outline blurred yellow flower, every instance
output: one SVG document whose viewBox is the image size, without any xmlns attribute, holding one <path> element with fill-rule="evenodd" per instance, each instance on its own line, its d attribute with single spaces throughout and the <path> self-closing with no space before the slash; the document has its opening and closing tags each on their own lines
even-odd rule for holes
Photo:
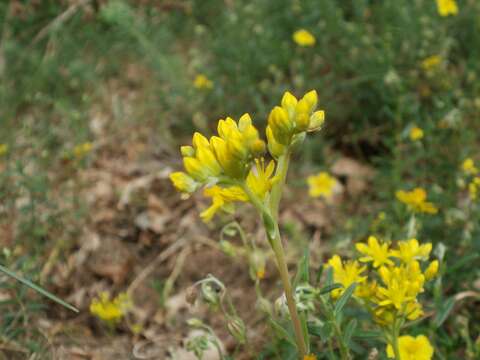
<svg viewBox="0 0 480 360">
<path fill-rule="evenodd" d="M 8 151 L 8 145 L 6 144 L 0 144 L 0 156 L 1 156 L 5 155 Z"/>
<path fill-rule="evenodd" d="M 425 278 L 427 281 L 433 279 L 438 273 L 439 265 L 439 261 L 437 260 L 435 260 L 431 262 L 427 268 L 424 273 Z"/>
<path fill-rule="evenodd" d="M 480 186 L 480 176 L 476 176 L 469 184 L 468 187 L 470 198 L 473 200 L 477 199 Z"/>
<path fill-rule="evenodd" d="M 398 241 L 398 250 L 392 250 L 392 256 L 398 258 L 404 262 L 405 264 L 409 264 L 416 260 L 427 260 L 432 248 L 432 243 L 427 243 L 420 245 L 417 239 L 408 239 L 410 240 Z"/>
<path fill-rule="evenodd" d="M 88 142 L 85 142 L 74 147 L 73 152 L 74 156 L 78 159 L 80 159 L 87 155 L 92 149 L 93 147 L 92 143 Z"/>
<path fill-rule="evenodd" d="M 463 172 L 470 175 L 474 175 L 478 173 L 479 171 L 477 167 L 476 167 L 473 159 L 471 158 L 466 158 L 463 162 L 461 167 L 462 167 Z"/>
<path fill-rule="evenodd" d="M 108 323 L 115 323 L 122 319 L 121 318 L 125 316 L 128 311 L 132 306 L 131 300 L 126 293 L 121 293 L 116 297 L 114 299 L 110 299 L 110 294 L 107 292 L 101 292 L 99 298 L 93 299 L 90 305 L 90 312 L 102 320 Z"/>
<path fill-rule="evenodd" d="M 311 47 L 315 45 L 316 41 L 316 40 L 313 34 L 308 31 L 304 29 L 300 29 L 300 30 L 295 31 L 293 35 L 293 39 L 296 44 L 302 47 Z"/>
<path fill-rule="evenodd" d="M 334 282 L 339 283 L 345 287 L 340 289 L 336 289 L 331 292 L 333 298 L 339 297 L 344 291 L 348 287 L 355 282 L 359 284 L 363 283 L 367 280 L 367 276 L 362 276 L 368 267 L 364 266 L 361 266 L 359 262 L 355 261 L 350 261 L 342 262 L 340 256 L 334 255 L 328 262 L 328 266 L 333 267 L 333 274 Z M 358 286 L 354 293 L 358 296 Z"/>
<path fill-rule="evenodd" d="M 437 207 L 432 203 L 426 201 L 427 197 L 426 191 L 422 188 L 416 188 L 411 191 L 406 191 L 400 190 L 396 192 L 396 196 L 398 200 L 407 205 L 412 211 L 417 212 L 432 214 L 436 214 L 438 211 Z"/>
<path fill-rule="evenodd" d="M 433 55 L 424 59 L 421 64 L 423 70 L 428 71 L 433 69 L 437 67 L 442 61 L 442 57 L 439 55 Z"/>
<path fill-rule="evenodd" d="M 375 236 L 369 236 L 367 244 L 361 243 L 356 243 L 356 249 L 365 256 L 359 258 L 359 262 L 373 262 L 373 266 L 376 268 L 385 264 L 389 265 L 393 265 L 393 261 L 388 258 L 392 255 L 389 249 L 389 245 L 385 243 L 380 244 Z"/>
<path fill-rule="evenodd" d="M 422 129 L 418 127 L 414 126 L 415 127 L 412 127 L 409 133 L 409 136 L 412 141 L 417 141 L 423 138 L 424 137 L 424 133 Z"/>
<path fill-rule="evenodd" d="M 445 17 L 451 15 L 457 15 L 458 13 L 458 8 L 457 4 L 455 0 L 436 0 L 437 8 L 439 15 Z"/>
<path fill-rule="evenodd" d="M 206 75 L 202 74 L 198 74 L 195 78 L 193 84 L 195 88 L 199 89 L 203 89 L 208 90 L 213 88 L 213 83 Z"/>
<path fill-rule="evenodd" d="M 307 180 L 309 187 L 309 195 L 312 197 L 323 197 L 328 198 L 332 196 L 334 189 L 337 184 L 337 180 L 326 172 L 321 172 L 316 175 L 312 175 L 307 178 Z"/>
<path fill-rule="evenodd" d="M 398 344 L 400 356 L 400 360 L 431 360 L 434 354 L 434 350 L 427 337 L 423 335 L 419 335 L 416 337 L 406 335 L 404 336 L 400 336 L 398 340 Z M 390 343 L 387 347 L 387 354 L 389 358 L 394 358 L 395 356 L 393 348 Z"/>
<path fill-rule="evenodd" d="M 317 360 L 317 357 L 315 355 L 311 354 L 307 355 L 306 354 L 303 358 L 303 360 Z"/>
</svg>

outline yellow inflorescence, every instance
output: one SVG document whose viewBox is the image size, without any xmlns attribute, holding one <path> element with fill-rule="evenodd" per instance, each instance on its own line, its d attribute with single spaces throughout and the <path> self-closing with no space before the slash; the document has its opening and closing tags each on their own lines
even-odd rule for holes
<svg viewBox="0 0 480 360">
<path fill-rule="evenodd" d="M 424 283 L 434 278 L 438 272 L 439 264 L 437 260 L 432 261 L 427 265 L 422 266 L 421 262 L 427 262 L 432 248 L 431 243 L 421 245 L 415 238 L 403 241 L 399 241 L 396 248 L 392 249 L 389 244 L 380 242 L 377 238 L 370 236 L 367 243 L 357 243 L 357 249 L 362 255 L 358 260 L 342 261 L 338 255 L 334 255 L 328 262 L 328 266 L 333 267 L 333 276 L 334 282 L 342 284 L 344 288 L 335 290 L 331 293 L 333 298 L 340 296 L 346 288 L 355 282 L 357 287 L 353 295 L 364 301 L 378 323 L 382 325 L 386 325 L 399 318 L 414 320 L 423 314 L 422 307 L 417 298 L 418 294 L 424 291 Z M 373 264 L 369 271 L 367 266 L 361 266 L 360 262 Z"/>
<path fill-rule="evenodd" d="M 8 145 L 6 144 L 0 144 L 0 156 L 1 156 L 5 155 L 8 151 Z"/>
<path fill-rule="evenodd" d="M 409 136 L 412 141 L 417 141 L 422 139 L 424 135 L 424 133 L 422 129 L 418 127 L 414 126 L 416 127 L 411 128 L 410 133 L 409 131 Z"/>
<path fill-rule="evenodd" d="M 328 198 L 332 196 L 334 192 L 335 187 L 337 184 L 337 180 L 332 176 L 326 172 L 321 172 L 316 175 L 312 175 L 307 178 L 307 180 L 309 187 L 309 195 L 313 197 L 323 197 Z"/>
<path fill-rule="evenodd" d="M 219 120 L 217 127 L 217 135 L 207 138 L 198 132 L 193 135 L 192 145 L 182 146 L 181 151 L 185 171 L 173 172 L 170 177 L 174 187 L 185 195 L 191 194 L 201 187 L 205 187 L 204 195 L 212 200 L 211 206 L 201 213 L 202 220 L 209 222 L 220 210 L 230 212 L 234 211 L 234 203 L 252 201 L 252 195 L 257 203 L 267 201 L 271 190 L 279 178 L 275 175 L 276 165 L 275 160 L 266 163 L 263 156 L 268 147 L 271 156 L 276 159 L 285 154 L 292 144 L 303 139 L 306 131 L 319 130 L 324 120 L 324 111 L 315 111 L 317 103 L 317 95 L 316 91 L 311 91 L 299 100 L 288 92 L 283 96 L 281 105 L 274 108 L 270 114 L 269 121 L 266 131 L 268 146 L 261 138 L 249 115 L 245 114 L 237 121 L 229 117 Z"/>
<path fill-rule="evenodd" d="M 427 195 L 426 191 L 422 188 L 416 188 L 411 191 L 406 191 L 400 190 L 396 192 L 396 196 L 398 200 L 407 205 L 412 211 L 416 212 L 432 214 L 436 214 L 438 211 L 437 207 L 432 203 L 427 201 Z"/>
<path fill-rule="evenodd" d="M 303 358 L 303 360 L 317 360 L 317 357 L 315 355 L 311 354 L 307 355 L 306 354 Z"/>
<path fill-rule="evenodd" d="M 479 171 L 475 164 L 474 160 L 471 158 L 467 158 L 462 162 L 462 166 L 461 167 L 464 173 L 468 175 L 476 175 Z"/>
<path fill-rule="evenodd" d="M 208 90 L 213 88 L 213 83 L 206 75 L 202 74 L 198 74 L 195 78 L 193 84 L 195 88 L 202 90 Z"/>
<path fill-rule="evenodd" d="M 429 360 L 433 358 L 434 350 L 427 337 L 423 335 L 419 335 L 416 337 L 406 335 L 399 337 L 398 344 L 400 356 L 400 360 Z M 394 358 L 395 356 L 393 348 L 390 344 L 387 347 L 387 356 L 390 358 Z"/>
<path fill-rule="evenodd" d="M 455 0 L 436 0 L 437 8 L 439 15 L 445 17 L 451 15 L 457 15 L 458 13 L 458 8 L 457 4 Z"/>
<path fill-rule="evenodd" d="M 316 41 L 316 40 L 313 34 L 312 34 L 308 31 L 304 29 L 300 29 L 300 30 L 295 31 L 293 35 L 293 39 L 296 44 L 302 47 L 311 47 L 315 45 Z"/>
<path fill-rule="evenodd" d="M 126 314 L 132 305 L 131 301 L 128 296 L 128 295 L 124 293 L 120 293 L 116 298 L 110 299 L 110 294 L 107 292 L 101 292 L 99 298 L 93 299 L 90 305 L 90 312 L 102 320 L 108 323 L 116 323 L 122 319 Z"/>
<path fill-rule="evenodd" d="M 74 147 L 73 152 L 73 156 L 74 154 L 75 158 L 80 159 L 86 156 L 93 148 L 93 147 L 92 143 L 88 142 L 85 142 Z"/>
<path fill-rule="evenodd" d="M 436 68 L 440 65 L 442 61 L 442 57 L 439 55 L 433 55 L 424 59 L 421 64 L 423 70 L 428 71 L 430 71 Z"/>
</svg>

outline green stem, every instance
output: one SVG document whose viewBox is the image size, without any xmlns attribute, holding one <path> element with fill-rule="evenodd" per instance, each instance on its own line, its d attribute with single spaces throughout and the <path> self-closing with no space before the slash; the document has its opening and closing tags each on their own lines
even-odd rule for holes
<svg viewBox="0 0 480 360">
<path fill-rule="evenodd" d="M 349 360 L 351 359 L 349 351 L 344 341 L 340 327 L 334 319 L 334 321 L 333 319 L 335 333 L 338 339 L 340 352 L 342 360 Z"/>
<path fill-rule="evenodd" d="M 285 183 L 289 165 L 290 154 L 289 150 L 283 155 L 278 158 L 276 171 L 275 176 L 278 176 L 279 178 L 275 185 L 272 187 L 270 199 L 270 208 L 273 216 L 276 221 L 278 218 L 279 206 L 282 194 L 283 187 Z"/>
<path fill-rule="evenodd" d="M 270 210 L 263 203 L 247 186 L 243 184 L 242 187 L 252 203 L 258 210 L 261 214 L 263 219 L 269 241 L 275 255 L 276 261 L 283 287 L 295 335 L 298 350 L 301 360 L 307 353 L 307 349 L 301 323 L 294 298 L 293 291 L 291 283 L 280 234 L 277 218 L 272 215 Z M 266 219 L 273 222 L 273 224 L 266 222 Z M 274 229 L 269 229 L 273 225 Z M 281 189 L 279 193 L 281 195 Z"/>
<path fill-rule="evenodd" d="M 399 333 L 399 327 L 397 324 L 397 318 L 394 319 L 392 330 L 392 346 L 394 353 L 395 360 L 401 360 L 400 355 L 399 347 L 398 343 Z"/>
</svg>

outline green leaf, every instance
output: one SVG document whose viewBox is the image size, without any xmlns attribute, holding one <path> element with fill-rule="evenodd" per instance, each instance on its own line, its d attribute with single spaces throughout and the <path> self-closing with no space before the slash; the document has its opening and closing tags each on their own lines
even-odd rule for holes
<svg viewBox="0 0 480 360">
<path fill-rule="evenodd" d="M 309 324 L 308 326 L 308 330 L 309 334 L 314 336 L 319 337 L 323 340 L 321 341 L 326 341 L 332 337 L 333 333 L 333 328 L 330 322 L 327 322 L 320 325 L 313 325 Z"/>
<path fill-rule="evenodd" d="M 297 346 L 295 340 L 290 333 L 277 322 L 271 318 L 270 319 L 270 323 L 275 331 L 277 332 L 278 336 L 284 339 L 289 343 L 295 347 Z"/>
<path fill-rule="evenodd" d="M 383 333 L 381 331 L 367 330 L 359 329 L 358 332 L 354 332 L 354 336 L 355 338 L 364 339 L 379 339 L 383 337 Z"/>
<path fill-rule="evenodd" d="M 320 289 L 320 295 L 322 295 L 330 292 L 336 289 L 344 287 L 342 285 L 338 283 L 333 283 L 335 284 L 327 285 L 325 286 Z"/>
<path fill-rule="evenodd" d="M 443 303 L 438 311 L 433 321 L 433 323 L 436 328 L 440 327 L 447 318 L 452 310 L 454 305 L 455 305 L 455 299 L 454 297 L 450 297 L 447 301 Z"/>
<path fill-rule="evenodd" d="M 13 278 L 30 288 L 36 291 L 42 295 L 67 308 L 72 311 L 78 313 L 79 311 L 78 309 L 62 300 L 56 296 L 45 290 L 37 285 L 26 279 L 16 274 L 0 264 L 0 271 Z"/>
<path fill-rule="evenodd" d="M 309 253 L 308 248 L 307 248 L 298 266 L 298 268 L 293 284 L 293 289 L 294 287 L 295 289 L 298 284 L 309 283 Z"/>
<path fill-rule="evenodd" d="M 338 315 L 342 310 L 345 305 L 353 294 L 354 291 L 357 285 L 357 283 L 353 283 L 345 290 L 341 296 L 337 301 L 335 305 L 334 312 L 334 316 L 337 317 Z"/>
<path fill-rule="evenodd" d="M 357 327 L 358 323 L 356 319 L 352 319 L 347 325 L 344 332 L 344 342 L 345 342 L 347 346 L 349 346 L 352 336 L 355 331 L 355 330 Z"/>
</svg>

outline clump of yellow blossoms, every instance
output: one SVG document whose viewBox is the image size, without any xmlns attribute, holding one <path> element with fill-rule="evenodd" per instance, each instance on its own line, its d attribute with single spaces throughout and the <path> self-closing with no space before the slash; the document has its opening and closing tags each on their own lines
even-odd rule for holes
<svg viewBox="0 0 480 360">
<path fill-rule="evenodd" d="M 315 355 L 311 354 L 309 355 L 305 355 L 303 358 L 303 360 L 317 360 L 317 357 Z"/>
<path fill-rule="evenodd" d="M 0 156 L 1 156 L 5 155 L 8 151 L 8 145 L 6 144 L 0 144 Z"/>
<path fill-rule="evenodd" d="M 311 47 L 315 45 L 316 41 L 316 39 L 313 34 L 308 31 L 304 29 L 300 29 L 300 30 L 295 31 L 293 35 L 293 39 L 296 44 L 302 47 Z"/>
<path fill-rule="evenodd" d="M 458 13 L 458 8 L 457 4 L 455 0 L 436 0 L 437 9 L 440 16 L 447 17 L 445 16 L 453 15 L 457 15 Z"/>
<path fill-rule="evenodd" d="M 92 143 L 88 142 L 85 142 L 74 147 L 73 150 L 73 154 L 75 158 L 80 159 L 84 157 L 91 151 L 93 147 Z"/>
<path fill-rule="evenodd" d="M 396 192 L 396 198 L 400 201 L 408 206 L 408 208 L 414 212 L 426 213 L 431 214 L 436 214 L 438 211 L 437 207 L 432 203 L 427 201 L 427 195 L 426 191 L 422 188 L 417 187 L 411 191 L 406 191 L 400 190 Z"/>
<path fill-rule="evenodd" d="M 193 86 L 197 89 L 204 90 L 208 90 L 213 88 L 213 83 L 206 75 L 202 74 L 198 74 L 195 78 L 193 84 Z"/>
<path fill-rule="evenodd" d="M 182 146 L 181 150 L 185 172 L 174 172 L 169 176 L 175 188 L 187 196 L 201 187 L 205 188 L 204 195 L 212 200 L 211 206 L 201 213 L 202 220 L 209 222 L 220 210 L 230 212 L 234 211 L 234 202 L 250 202 L 255 203 L 268 201 L 272 187 L 279 179 L 275 171 L 280 171 L 273 160 L 266 164 L 263 155 L 267 148 L 274 159 L 284 155 L 293 144 L 303 140 L 306 131 L 313 131 L 320 128 L 324 120 L 324 111 L 315 111 L 317 103 L 317 95 L 316 91 L 311 91 L 299 100 L 289 92 L 284 93 L 280 106 L 276 106 L 270 113 L 266 130 L 267 144 L 261 139 L 258 131 L 253 124 L 249 114 L 242 115 L 238 122 L 229 117 L 219 120 L 217 128 L 218 134 L 208 139 L 198 132 L 193 135 L 192 145 Z"/>
<path fill-rule="evenodd" d="M 416 141 L 421 140 L 424 136 L 424 131 L 420 128 L 416 126 L 415 126 L 410 129 L 409 136 L 412 141 Z"/>
<path fill-rule="evenodd" d="M 309 187 L 309 195 L 313 197 L 321 197 L 330 198 L 333 194 L 335 188 L 337 184 L 337 180 L 327 172 L 321 172 L 316 175 L 312 175 L 307 178 L 307 180 Z"/>
<path fill-rule="evenodd" d="M 417 297 L 423 292 L 425 283 L 435 277 L 438 273 L 439 263 L 436 259 L 427 264 L 432 247 L 432 243 L 420 244 L 415 238 L 398 242 L 396 248 L 392 248 L 388 242 L 380 242 L 376 237 L 370 236 L 367 243 L 357 243 L 356 247 L 361 256 L 356 260 L 343 261 L 338 255 L 334 255 L 328 262 L 328 266 L 333 269 L 333 281 L 340 284 L 344 287 L 331 292 L 333 299 L 337 298 L 353 283 L 357 284 L 353 295 L 372 315 L 379 326 L 383 329 L 387 341 L 391 344 L 397 341 L 400 353 L 408 354 L 408 337 L 399 337 L 400 330 L 406 321 L 418 319 L 423 313 L 422 306 Z M 399 359 L 411 359 L 402 355 Z"/>
<path fill-rule="evenodd" d="M 430 360 L 433 356 L 434 350 L 426 336 L 422 335 L 415 337 L 410 336 L 400 336 L 398 343 L 399 351 L 401 360 Z M 395 357 L 394 350 L 392 346 L 388 344 L 387 351 L 387 355 L 390 359 Z"/>
<path fill-rule="evenodd" d="M 433 55 L 426 58 L 421 62 L 421 66 L 424 71 L 430 71 L 438 67 L 438 65 L 440 65 L 442 61 L 442 57 L 439 55 Z"/>
<path fill-rule="evenodd" d="M 93 299 L 91 303 L 89 308 L 91 313 L 107 323 L 113 325 L 119 322 L 128 312 L 132 305 L 131 301 L 126 293 L 121 293 L 116 297 L 110 300 L 110 294 L 107 292 L 101 292 L 98 298 Z"/>
<path fill-rule="evenodd" d="M 466 158 L 463 162 L 461 166 L 462 170 L 470 179 L 468 185 L 468 190 L 470 198 L 473 200 L 477 199 L 480 188 L 480 171 L 476 166 L 474 160 L 471 158 Z"/>
</svg>

